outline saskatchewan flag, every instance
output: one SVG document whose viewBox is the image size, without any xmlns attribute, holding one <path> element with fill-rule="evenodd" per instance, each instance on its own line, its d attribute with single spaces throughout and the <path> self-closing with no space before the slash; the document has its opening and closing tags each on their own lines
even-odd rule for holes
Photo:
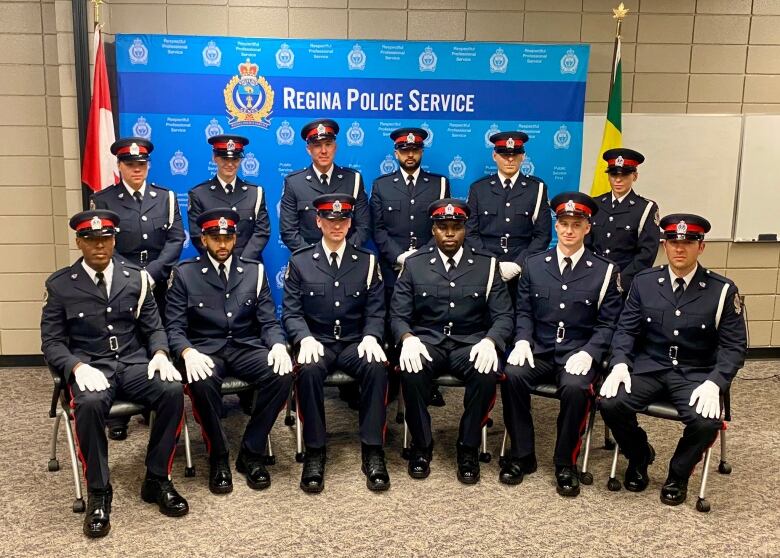
<svg viewBox="0 0 780 558">
<path fill-rule="evenodd" d="M 590 194 L 593 198 L 611 190 L 606 172 L 607 164 L 601 157 L 602 153 L 609 149 L 622 147 L 622 75 L 621 52 L 621 41 L 619 35 L 615 41 L 615 49 L 614 62 L 605 124 L 601 148 L 598 154 L 596 167 Z"/>
</svg>

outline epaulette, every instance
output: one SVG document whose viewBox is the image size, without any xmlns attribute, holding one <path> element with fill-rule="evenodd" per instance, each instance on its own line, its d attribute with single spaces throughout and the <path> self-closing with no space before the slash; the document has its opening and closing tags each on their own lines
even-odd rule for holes
<svg viewBox="0 0 780 558">
<path fill-rule="evenodd" d="M 544 250 L 546 251 L 539 252 L 529 255 L 528 254 L 525 258 L 526 264 L 524 267 L 528 267 L 531 261 L 541 258 L 545 258 L 550 255 L 550 250 Z"/>
<path fill-rule="evenodd" d="M 494 254 L 486 250 L 481 249 L 470 246 L 464 245 L 464 252 L 469 251 L 474 255 L 487 257 L 489 258 L 494 257 Z"/>
<path fill-rule="evenodd" d="M 131 262 L 124 260 L 114 260 L 122 266 L 131 269 L 138 271 L 142 269 L 141 267 Z"/>
<path fill-rule="evenodd" d="M 242 256 L 237 257 L 239 261 L 247 263 L 262 264 L 259 260 L 247 257 Z"/>
<path fill-rule="evenodd" d="M 190 258 L 183 260 L 180 261 L 173 266 L 176 267 L 181 267 L 185 265 L 196 263 L 200 263 L 203 257 L 199 256 L 195 256 L 197 257 Z"/>
<path fill-rule="evenodd" d="M 296 255 L 300 253 L 303 253 L 309 250 L 314 249 L 319 245 L 321 245 L 320 243 L 316 243 L 310 245 L 304 246 L 297 249 L 292 253 L 292 255 Z"/>
<path fill-rule="evenodd" d="M 369 255 L 377 255 L 372 251 L 364 247 L 360 247 L 356 245 L 352 244 L 352 248 L 359 252 Z"/>
<path fill-rule="evenodd" d="M 715 279 L 723 283 L 726 283 L 732 285 L 736 284 L 729 278 L 720 274 L 705 268 L 704 269 L 707 275 L 708 279 Z"/>
<path fill-rule="evenodd" d="M 664 271 L 668 267 L 664 264 L 642 270 L 635 274 L 635 279 L 644 275 L 647 275 Z"/>
<path fill-rule="evenodd" d="M 287 178 L 301 174 L 309 170 L 308 166 L 299 170 L 290 172 L 290 173 L 286 175 L 286 179 Z"/>
</svg>

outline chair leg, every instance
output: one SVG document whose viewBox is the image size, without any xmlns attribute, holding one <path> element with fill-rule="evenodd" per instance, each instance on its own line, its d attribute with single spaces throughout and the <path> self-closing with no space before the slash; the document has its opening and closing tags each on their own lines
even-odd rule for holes
<svg viewBox="0 0 780 558">
<path fill-rule="evenodd" d="M 191 444 L 187 420 L 187 415 L 185 411 L 184 418 L 183 427 L 185 450 L 185 454 L 186 464 L 184 473 L 186 477 L 195 477 L 195 468 L 192 461 L 191 448 Z"/>
<path fill-rule="evenodd" d="M 732 466 L 727 461 L 727 445 L 726 441 L 727 435 L 727 431 L 724 429 L 720 431 L 720 440 L 721 444 L 720 461 L 718 467 L 718 473 L 723 474 L 729 475 L 732 471 Z"/>
<path fill-rule="evenodd" d="M 76 455 L 76 450 L 73 432 L 67 412 L 64 409 L 60 411 L 60 415 L 65 421 L 65 429 L 68 446 L 71 462 L 73 476 L 75 493 L 75 499 L 72 506 L 72 510 L 76 513 L 80 513 L 85 511 L 85 503 L 83 498 L 81 489 L 78 463 Z"/>
<path fill-rule="evenodd" d="M 405 418 L 403 422 L 404 428 L 403 439 L 403 443 L 401 455 L 403 459 L 409 459 L 410 455 L 409 444 L 409 432 L 407 423 L 406 423 Z"/>
<path fill-rule="evenodd" d="M 156 421 L 156 412 L 152 409 L 149 414 L 149 429 L 151 433 L 151 431 L 154 425 L 155 419 Z"/>
<path fill-rule="evenodd" d="M 706 489 L 708 477 L 710 461 L 713 448 L 709 447 L 706 452 L 703 464 L 702 478 L 697 501 L 696 506 L 697 511 L 706 513 L 710 511 L 711 505 L 706 499 Z"/>
<path fill-rule="evenodd" d="M 615 442 L 614 446 L 612 462 L 609 479 L 607 485 L 608 490 L 613 491 L 618 491 L 621 489 L 621 485 L 620 481 L 616 478 L 616 474 L 617 464 L 619 453 L 619 446 Z"/>
<path fill-rule="evenodd" d="M 292 415 L 294 409 L 293 386 L 291 386 L 290 391 L 288 395 L 285 412 L 284 424 L 287 426 L 294 426 L 296 422 Z"/>
<path fill-rule="evenodd" d="M 506 447 L 508 439 L 508 431 L 505 426 L 503 434 L 499 457 L 499 463 L 500 467 L 504 467 L 506 463 L 506 456 L 505 458 L 506 451 Z"/>
<path fill-rule="evenodd" d="M 481 447 L 481 451 L 479 455 L 479 461 L 484 463 L 488 463 L 492 460 L 492 456 L 487 447 L 487 436 L 488 424 L 486 423 L 482 428 L 481 434 L 482 440 Z"/>
<path fill-rule="evenodd" d="M 583 454 L 581 471 L 580 474 L 580 479 L 583 484 L 590 485 L 593 483 L 593 475 L 588 471 L 589 457 L 592 433 L 595 420 L 595 415 L 596 411 L 595 406 L 593 404 L 590 412 L 585 434 L 585 446 Z"/>
<path fill-rule="evenodd" d="M 266 465 L 273 465 L 277 462 L 273 451 L 270 433 L 267 437 L 267 445 L 266 454 L 264 457 L 264 461 Z"/>
<path fill-rule="evenodd" d="M 59 462 L 57 458 L 57 442 L 60 423 L 63 416 L 58 412 L 54 418 L 54 422 L 51 439 L 51 448 L 50 459 L 48 463 L 48 471 L 53 472 L 59 470 Z"/>
<path fill-rule="evenodd" d="M 295 460 L 300 463 L 303 462 L 304 456 L 303 446 L 302 425 L 297 411 L 294 415 L 296 438 L 296 449 Z"/>
</svg>

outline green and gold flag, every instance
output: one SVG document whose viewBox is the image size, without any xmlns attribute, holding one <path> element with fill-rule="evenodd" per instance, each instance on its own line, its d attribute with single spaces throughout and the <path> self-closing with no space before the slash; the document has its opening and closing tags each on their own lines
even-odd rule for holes
<svg viewBox="0 0 780 558">
<path fill-rule="evenodd" d="M 606 150 L 622 146 L 622 79 L 621 46 L 620 35 L 615 38 L 615 49 L 614 62 L 606 118 L 601 147 L 597 157 L 597 162 L 590 195 L 594 197 L 610 191 L 610 186 L 606 172 L 607 162 L 603 160 L 601 156 Z"/>
</svg>

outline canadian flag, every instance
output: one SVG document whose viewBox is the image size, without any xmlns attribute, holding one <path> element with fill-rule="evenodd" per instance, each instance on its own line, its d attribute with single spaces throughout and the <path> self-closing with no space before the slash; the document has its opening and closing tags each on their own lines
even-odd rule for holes
<svg viewBox="0 0 780 558">
<path fill-rule="evenodd" d="M 118 181 L 119 176 L 115 157 L 111 154 L 110 149 L 115 140 L 115 136 L 108 78 L 103 43 L 99 27 L 96 26 L 94 34 L 94 74 L 92 98 L 87 127 L 87 133 L 82 168 L 82 182 L 95 192 L 114 184 Z"/>
</svg>

